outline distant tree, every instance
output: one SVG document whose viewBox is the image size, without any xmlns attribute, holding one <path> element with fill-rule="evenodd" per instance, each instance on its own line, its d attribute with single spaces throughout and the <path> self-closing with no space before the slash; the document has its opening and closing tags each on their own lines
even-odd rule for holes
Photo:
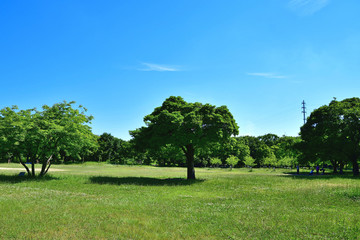
<svg viewBox="0 0 360 240">
<path fill-rule="evenodd" d="M 278 166 L 278 161 L 275 155 L 273 153 L 264 158 L 264 160 L 263 164 L 267 166 L 278 167 L 279 165 Z"/>
<path fill-rule="evenodd" d="M 271 133 L 261 136 L 258 137 L 259 140 L 264 143 L 269 147 L 271 147 L 277 144 L 280 138 L 276 135 L 274 134 L 270 134 Z"/>
<path fill-rule="evenodd" d="M 350 98 L 342 101 L 332 100 L 329 105 L 326 105 L 314 110 L 308 118 L 306 123 L 301 128 L 301 137 L 302 141 L 300 145 L 304 155 L 308 158 L 308 161 L 314 162 L 320 159 L 323 161 L 329 160 L 334 163 L 336 162 L 340 163 L 340 167 L 347 163 L 353 164 L 353 176 L 359 176 L 359 166 L 358 162 L 360 157 L 360 98 Z"/>
<path fill-rule="evenodd" d="M 262 166 L 266 157 L 271 157 L 273 153 L 273 150 L 267 145 L 263 142 L 259 138 L 251 136 L 244 136 L 239 138 L 249 147 L 250 151 L 250 156 L 255 159 L 255 162 L 258 167 Z"/>
<path fill-rule="evenodd" d="M 253 158 L 250 156 L 246 156 L 245 159 L 244 163 L 245 165 L 246 166 L 251 168 L 255 166 L 256 165 L 255 162 L 254 158 Z"/>
<path fill-rule="evenodd" d="M 91 129 L 87 124 L 91 123 L 93 117 L 85 115 L 86 109 L 81 106 L 74 109 L 72 105 L 76 102 L 64 102 L 51 106 L 44 105 L 41 112 L 34 109 L 20 110 L 15 106 L 11 108 L 8 107 L 0 110 L 0 137 L 1 141 L 4 145 L 3 149 L 7 154 L 17 158 L 27 171 L 29 175 L 35 176 L 35 163 L 38 162 L 42 164 L 41 170 L 39 174 L 41 176 L 45 175 L 50 168 L 54 155 L 58 155 L 61 151 L 68 155 L 76 156 L 81 159 L 80 153 L 85 154 L 97 148 L 96 137 L 92 134 Z M 22 158 L 23 156 L 27 162 L 31 162 L 31 171 L 26 165 Z"/>
<path fill-rule="evenodd" d="M 150 115 L 145 116 L 144 121 L 146 126 L 130 132 L 136 143 L 148 148 L 158 148 L 167 144 L 180 147 L 186 156 L 187 170 L 187 179 L 195 179 L 194 158 L 196 148 L 201 148 L 213 142 L 221 142 L 228 141 L 231 136 L 238 134 L 238 127 L 232 115 L 226 106 L 216 107 L 210 104 L 192 103 L 185 102 L 181 97 L 176 97 L 172 96 L 165 100 L 161 106 L 156 108 Z"/>
<path fill-rule="evenodd" d="M 222 163 L 221 159 L 214 157 L 216 158 L 211 158 L 210 160 L 210 164 L 213 166 L 217 167 L 222 164 Z"/>
<path fill-rule="evenodd" d="M 151 162 L 158 165 L 159 166 L 185 166 L 186 162 L 183 154 L 180 148 L 177 147 L 170 144 L 166 144 L 166 145 L 159 148 L 153 148 L 148 150 L 148 156 L 152 158 Z"/>
<path fill-rule="evenodd" d="M 300 153 L 296 145 L 298 143 L 301 141 L 301 137 L 283 136 L 277 140 L 276 148 L 274 152 L 275 156 L 279 159 L 286 157 L 291 157 L 289 158 L 297 159 Z"/>
<path fill-rule="evenodd" d="M 230 157 L 231 156 L 236 156 L 239 160 L 240 164 L 243 164 L 245 157 L 250 155 L 250 150 L 243 140 L 243 139 L 235 137 L 231 137 L 229 141 L 225 144 L 217 143 L 211 145 L 212 153 L 212 157 L 217 157 L 221 159 L 223 164 L 227 163 L 226 162 L 226 159 Z"/>
<path fill-rule="evenodd" d="M 232 169 L 239 161 L 239 159 L 235 156 L 230 156 L 226 159 L 226 163 L 231 166 L 229 167 Z"/>
</svg>

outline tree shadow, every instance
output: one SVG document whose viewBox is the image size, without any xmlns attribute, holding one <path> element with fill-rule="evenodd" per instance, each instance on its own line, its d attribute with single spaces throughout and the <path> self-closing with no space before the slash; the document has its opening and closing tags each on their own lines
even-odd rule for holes
<svg viewBox="0 0 360 240">
<path fill-rule="evenodd" d="M 190 185 L 202 182 L 205 180 L 189 180 L 181 178 L 173 178 L 161 179 L 157 178 L 141 177 L 111 177 L 101 176 L 97 176 L 95 177 L 90 177 L 90 181 L 93 183 L 100 184 L 104 184 L 125 185 L 129 185 L 150 186 L 183 186 Z"/>
<path fill-rule="evenodd" d="M 50 175 L 46 175 L 41 177 L 36 176 L 36 177 L 29 176 L 25 175 L 26 176 L 12 175 L 8 175 L 0 174 L 0 183 L 18 183 L 28 181 L 46 181 L 59 179 Z"/>
<path fill-rule="evenodd" d="M 297 179 L 306 179 L 310 180 L 327 179 L 334 179 L 338 178 L 347 179 L 359 179 L 359 176 L 353 176 L 353 174 L 351 173 L 345 173 L 341 174 L 337 173 L 333 173 L 317 174 L 315 173 L 311 175 L 308 173 L 302 173 L 298 174 L 293 172 L 284 172 L 284 176 L 283 174 L 282 177 L 285 177 Z"/>
</svg>

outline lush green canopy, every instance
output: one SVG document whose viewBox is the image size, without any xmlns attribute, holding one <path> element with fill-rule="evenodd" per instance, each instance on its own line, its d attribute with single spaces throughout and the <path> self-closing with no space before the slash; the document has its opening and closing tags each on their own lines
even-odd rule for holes
<svg viewBox="0 0 360 240">
<path fill-rule="evenodd" d="M 0 110 L 0 136 L 1 152 L 11 158 L 18 158 L 30 175 L 30 171 L 22 159 L 25 158 L 27 162 L 31 163 L 31 175 L 35 176 L 35 171 L 34 164 L 38 162 L 42 163 L 40 176 L 46 174 L 51 164 L 51 159 L 56 155 L 60 153 L 60 151 L 66 155 L 70 155 L 77 158 L 81 158 L 81 153 L 89 153 L 97 148 L 96 136 L 92 135 L 91 128 L 87 125 L 92 121 L 92 116 L 85 116 L 86 109 L 81 106 L 74 109 L 72 105 L 76 102 L 65 102 L 56 104 L 52 106 L 43 105 L 41 112 L 35 109 L 20 110 L 15 106 L 11 108 L 8 107 Z"/>
<path fill-rule="evenodd" d="M 351 98 L 341 101 L 333 100 L 327 105 L 321 107 L 313 111 L 307 121 L 301 129 L 301 137 L 302 139 L 301 148 L 308 159 L 308 161 L 314 161 L 319 158 L 323 161 L 329 160 L 334 163 L 339 162 L 341 167 L 346 163 L 351 163 L 353 166 L 353 171 L 354 175 L 359 175 L 359 167 L 358 163 L 360 156 L 360 98 Z"/>
<path fill-rule="evenodd" d="M 209 104 L 202 104 L 197 102 L 193 103 L 189 103 L 185 101 L 180 97 L 176 97 L 172 96 L 165 100 L 161 106 L 156 108 L 150 115 L 145 116 L 144 121 L 146 126 L 130 132 L 137 144 L 149 148 L 158 148 L 167 144 L 180 147 L 186 156 L 188 171 L 187 173 L 188 179 L 195 179 L 194 162 L 194 158 L 195 148 L 201 148 L 212 142 L 223 142 L 228 140 L 233 135 L 238 134 L 238 127 L 232 115 L 226 106 L 216 107 Z"/>
</svg>

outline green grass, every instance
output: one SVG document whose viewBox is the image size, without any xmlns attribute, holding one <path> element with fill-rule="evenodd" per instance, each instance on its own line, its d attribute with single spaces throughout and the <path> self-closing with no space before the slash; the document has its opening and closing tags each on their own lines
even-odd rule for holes
<svg viewBox="0 0 360 240">
<path fill-rule="evenodd" d="M 186 168 L 162 168 L 142 166 L 116 166 L 93 163 L 80 165 L 53 165 L 48 176 L 42 179 L 31 179 L 16 176 L 23 169 L 17 164 L 0 164 L 0 168 L 20 168 L 16 170 L 0 170 L 0 239 L 250 239 L 360 239 L 360 180 L 347 175 L 340 176 L 326 175 L 315 176 L 286 174 L 286 170 L 275 170 L 255 169 L 252 173 L 245 169 L 196 169 L 197 181 L 186 181 Z M 57 169 L 64 171 L 51 171 Z"/>
</svg>

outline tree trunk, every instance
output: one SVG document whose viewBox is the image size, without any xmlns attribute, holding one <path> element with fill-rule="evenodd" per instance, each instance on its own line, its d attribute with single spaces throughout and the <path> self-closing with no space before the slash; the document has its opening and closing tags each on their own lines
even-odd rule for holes
<svg viewBox="0 0 360 240">
<path fill-rule="evenodd" d="M 186 149 L 183 148 L 184 153 L 185 152 L 187 167 L 187 179 L 196 179 L 195 177 L 194 160 L 194 155 L 195 151 L 193 146 L 192 144 L 188 144 L 187 146 L 186 144 Z"/>
<path fill-rule="evenodd" d="M 31 159 L 31 164 L 32 172 L 32 176 L 35 177 L 35 166 L 34 159 Z"/>
<path fill-rule="evenodd" d="M 343 175 L 344 163 L 340 163 L 340 171 L 339 169 L 341 175 L 342 173 Z"/>
<path fill-rule="evenodd" d="M 21 157 L 19 154 L 18 158 L 20 163 L 23 165 L 27 172 L 30 177 L 31 173 L 29 169 L 26 165 L 21 159 Z"/>
<path fill-rule="evenodd" d="M 40 177 L 45 175 L 44 174 L 47 164 L 47 161 L 45 161 L 43 160 L 40 174 L 39 175 Z"/>
<path fill-rule="evenodd" d="M 51 164 L 51 160 L 53 156 L 52 154 L 46 161 L 43 161 L 42 166 L 42 168 L 39 176 L 44 176 L 47 172 Z"/>
<path fill-rule="evenodd" d="M 359 165 L 357 159 L 359 159 L 355 156 L 352 157 L 353 171 L 353 176 L 359 176 Z"/>
<path fill-rule="evenodd" d="M 337 164 L 333 164 L 333 173 L 337 173 Z"/>
</svg>

